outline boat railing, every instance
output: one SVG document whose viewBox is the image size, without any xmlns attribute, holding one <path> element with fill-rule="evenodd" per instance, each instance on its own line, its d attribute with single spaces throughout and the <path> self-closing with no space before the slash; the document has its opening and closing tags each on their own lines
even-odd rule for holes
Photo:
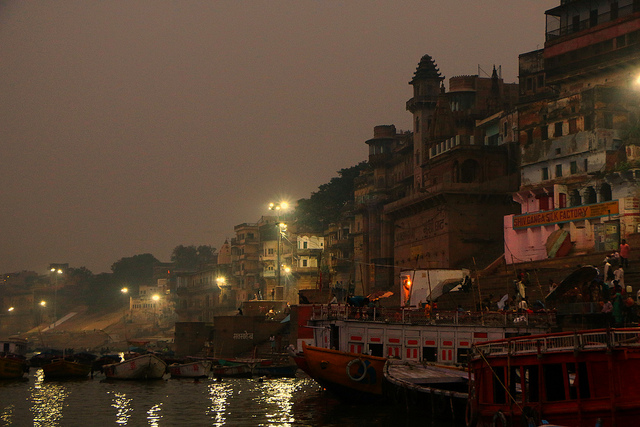
<svg viewBox="0 0 640 427">
<path fill-rule="evenodd" d="M 527 337 L 518 337 L 476 344 L 474 346 L 474 355 L 478 357 L 482 355 L 486 356 L 493 355 L 513 355 L 567 351 L 576 351 L 616 347 L 640 347 L 640 328 L 627 328 L 625 329 L 579 331 Z"/>
<path fill-rule="evenodd" d="M 452 311 L 436 310 L 428 311 L 413 307 L 355 307 L 343 304 L 318 304 L 312 306 L 311 320 L 350 320 L 418 325 L 461 325 L 495 327 L 522 327 L 547 328 L 556 324 L 556 315 L 555 311 L 527 312 L 504 311 L 500 312 L 482 311 L 477 312 L 471 311 Z"/>
</svg>

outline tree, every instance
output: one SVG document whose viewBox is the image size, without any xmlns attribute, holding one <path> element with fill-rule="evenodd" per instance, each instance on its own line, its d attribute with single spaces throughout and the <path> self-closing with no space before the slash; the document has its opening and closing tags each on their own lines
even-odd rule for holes
<svg viewBox="0 0 640 427">
<path fill-rule="evenodd" d="M 123 258 L 114 263 L 111 267 L 113 274 L 114 283 L 131 286 L 138 286 L 142 284 L 150 284 L 153 277 L 153 270 L 154 266 L 160 263 L 152 254 L 146 253 Z"/>
<path fill-rule="evenodd" d="M 215 248 L 207 245 L 201 245 L 197 247 L 193 245 L 188 246 L 180 245 L 175 247 L 171 256 L 171 261 L 175 263 L 176 267 L 193 270 L 197 269 L 199 267 L 213 262 L 215 258 Z"/>
<path fill-rule="evenodd" d="M 368 166 L 367 162 L 362 162 L 357 165 L 349 168 L 338 171 L 339 177 L 332 178 L 329 183 L 321 185 L 317 192 L 313 192 L 309 199 L 299 199 L 296 210 L 296 218 L 299 229 L 313 231 L 321 231 L 329 224 L 338 220 L 345 205 L 354 199 L 354 179 L 359 176 L 361 171 L 366 170 Z"/>
</svg>

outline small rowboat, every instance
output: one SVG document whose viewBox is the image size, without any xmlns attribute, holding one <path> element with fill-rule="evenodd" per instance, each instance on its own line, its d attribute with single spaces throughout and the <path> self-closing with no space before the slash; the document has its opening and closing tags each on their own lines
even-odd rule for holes
<svg viewBox="0 0 640 427">
<path fill-rule="evenodd" d="M 17 379 L 22 378 L 25 372 L 28 372 L 28 366 L 27 362 L 25 358 L 17 355 L 10 354 L 8 355 L 0 356 L 0 379 Z"/>
<path fill-rule="evenodd" d="M 87 377 L 91 371 L 91 364 L 83 363 L 72 360 L 62 359 L 56 359 L 51 362 L 42 366 L 45 379 L 54 379 L 77 378 Z"/>
<path fill-rule="evenodd" d="M 161 379 L 167 370 L 167 366 L 165 362 L 156 355 L 149 353 L 128 359 L 122 362 L 112 364 L 104 365 L 103 370 L 108 379 L 129 380 L 146 380 Z"/>
<path fill-rule="evenodd" d="M 206 377 L 210 374 L 211 370 L 211 361 L 195 361 L 188 363 L 176 363 L 169 365 L 168 369 L 170 374 L 172 378 L 201 378 Z"/>
</svg>

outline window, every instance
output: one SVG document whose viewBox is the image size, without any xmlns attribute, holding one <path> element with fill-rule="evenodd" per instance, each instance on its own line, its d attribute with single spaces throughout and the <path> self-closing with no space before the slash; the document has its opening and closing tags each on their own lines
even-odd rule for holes
<svg viewBox="0 0 640 427">
<path fill-rule="evenodd" d="M 590 115 L 585 115 L 584 118 L 584 130 L 592 130 L 593 128 L 593 123 L 592 116 Z"/>
<path fill-rule="evenodd" d="M 578 15 L 576 15 L 572 17 L 572 31 L 574 32 L 578 32 L 580 29 L 580 16 Z"/>
<path fill-rule="evenodd" d="M 274 253 L 274 249 L 272 248 L 268 248 L 268 255 L 273 255 Z"/>
<path fill-rule="evenodd" d="M 537 76 L 538 88 L 542 88 L 544 85 L 544 74 L 541 74 Z"/>
<path fill-rule="evenodd" d="M 573 134 L 577 133 L 577 120 L 574 118 L 569 120 L 569 134 Z"/>
<path fill-rule="evenodd" d="M 589 21 L 590 23 L 590 27 L 594 27 L 595 26 L 598 24 L 598 10 L 596 9 L 590 11 L 590 17 Z"/>
<path fill-rule="evenodd" d="M 576 161 L 572 161 L 570 164 L 570 172 L 572 175 L 577 173 L 578 172 L 577 167 L 577 163 Z"/>
<path fill-rule="evenodd" d="M 308 261 L 309 260 L 305 259 L 300 260 L 302 261 L 302 267 L 307 267 L 308 265 Z"/>
<path fill-rule="evenodd" d="M 306 249 L 308 248 L 308 242 L 306 241 L 303 242 L 303 247 L 301 248 Z"/>
<path fill-rule="evenodd" d="M 557 137 L 562 136 L 562 127 L 563 123 L 561 122 L 557 122 L 555 123 L 554 136 Z"/>
<path fill-rule="evenodd" d="M 548 180 L 549 178 L 548 168 L 547 167 L 543 167 L 541 170 L 541 176 L 542 180 Z"/>
<path fill-rule="evenodd" d="M 541 127 L 541 139 L 544 141 L 549 139 L 548 134 L 548 125 L 544 125 L 542 126 Z"/>
<path fill-rule="evenodd" d="M 561 164 L 557 164 L 555 168 L 555 176 L 558 177 L 562 177 L 562 166 Z"/>
<path fill-rule="evenodd" d="M 526 131 L 527 139 L 526 143 L 529 144 L 533 143 L 533 129 L 529 129 Z"/>
<path fill-rule="evenodd" d="M 564 193 L 559 193 L 558 196 L 558 208 L 563 208 L 567 207 L 567 195 Z"/>
<path fill-rule="evenodd" d="M 603 116 L 603 122 L 604 128 L 609 129 L 613 129 L 613 114 L 609 112 L 605 112 Z"/>
</svg>

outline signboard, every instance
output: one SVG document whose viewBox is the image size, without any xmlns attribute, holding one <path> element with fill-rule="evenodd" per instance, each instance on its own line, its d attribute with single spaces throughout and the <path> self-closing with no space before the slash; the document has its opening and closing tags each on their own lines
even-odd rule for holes
<svg viewBox="0 0 640 427">
<path fill-rule="evenodd" d="M 513 217 L 513 229 L 519 229 L 572 221 L 576 221 L 601 217 L 612 215 L 616 215 L 619 213 L 618 200 L 597 204 L 559 209 L 535 213 L 519 215 Z"/>
</svg>

